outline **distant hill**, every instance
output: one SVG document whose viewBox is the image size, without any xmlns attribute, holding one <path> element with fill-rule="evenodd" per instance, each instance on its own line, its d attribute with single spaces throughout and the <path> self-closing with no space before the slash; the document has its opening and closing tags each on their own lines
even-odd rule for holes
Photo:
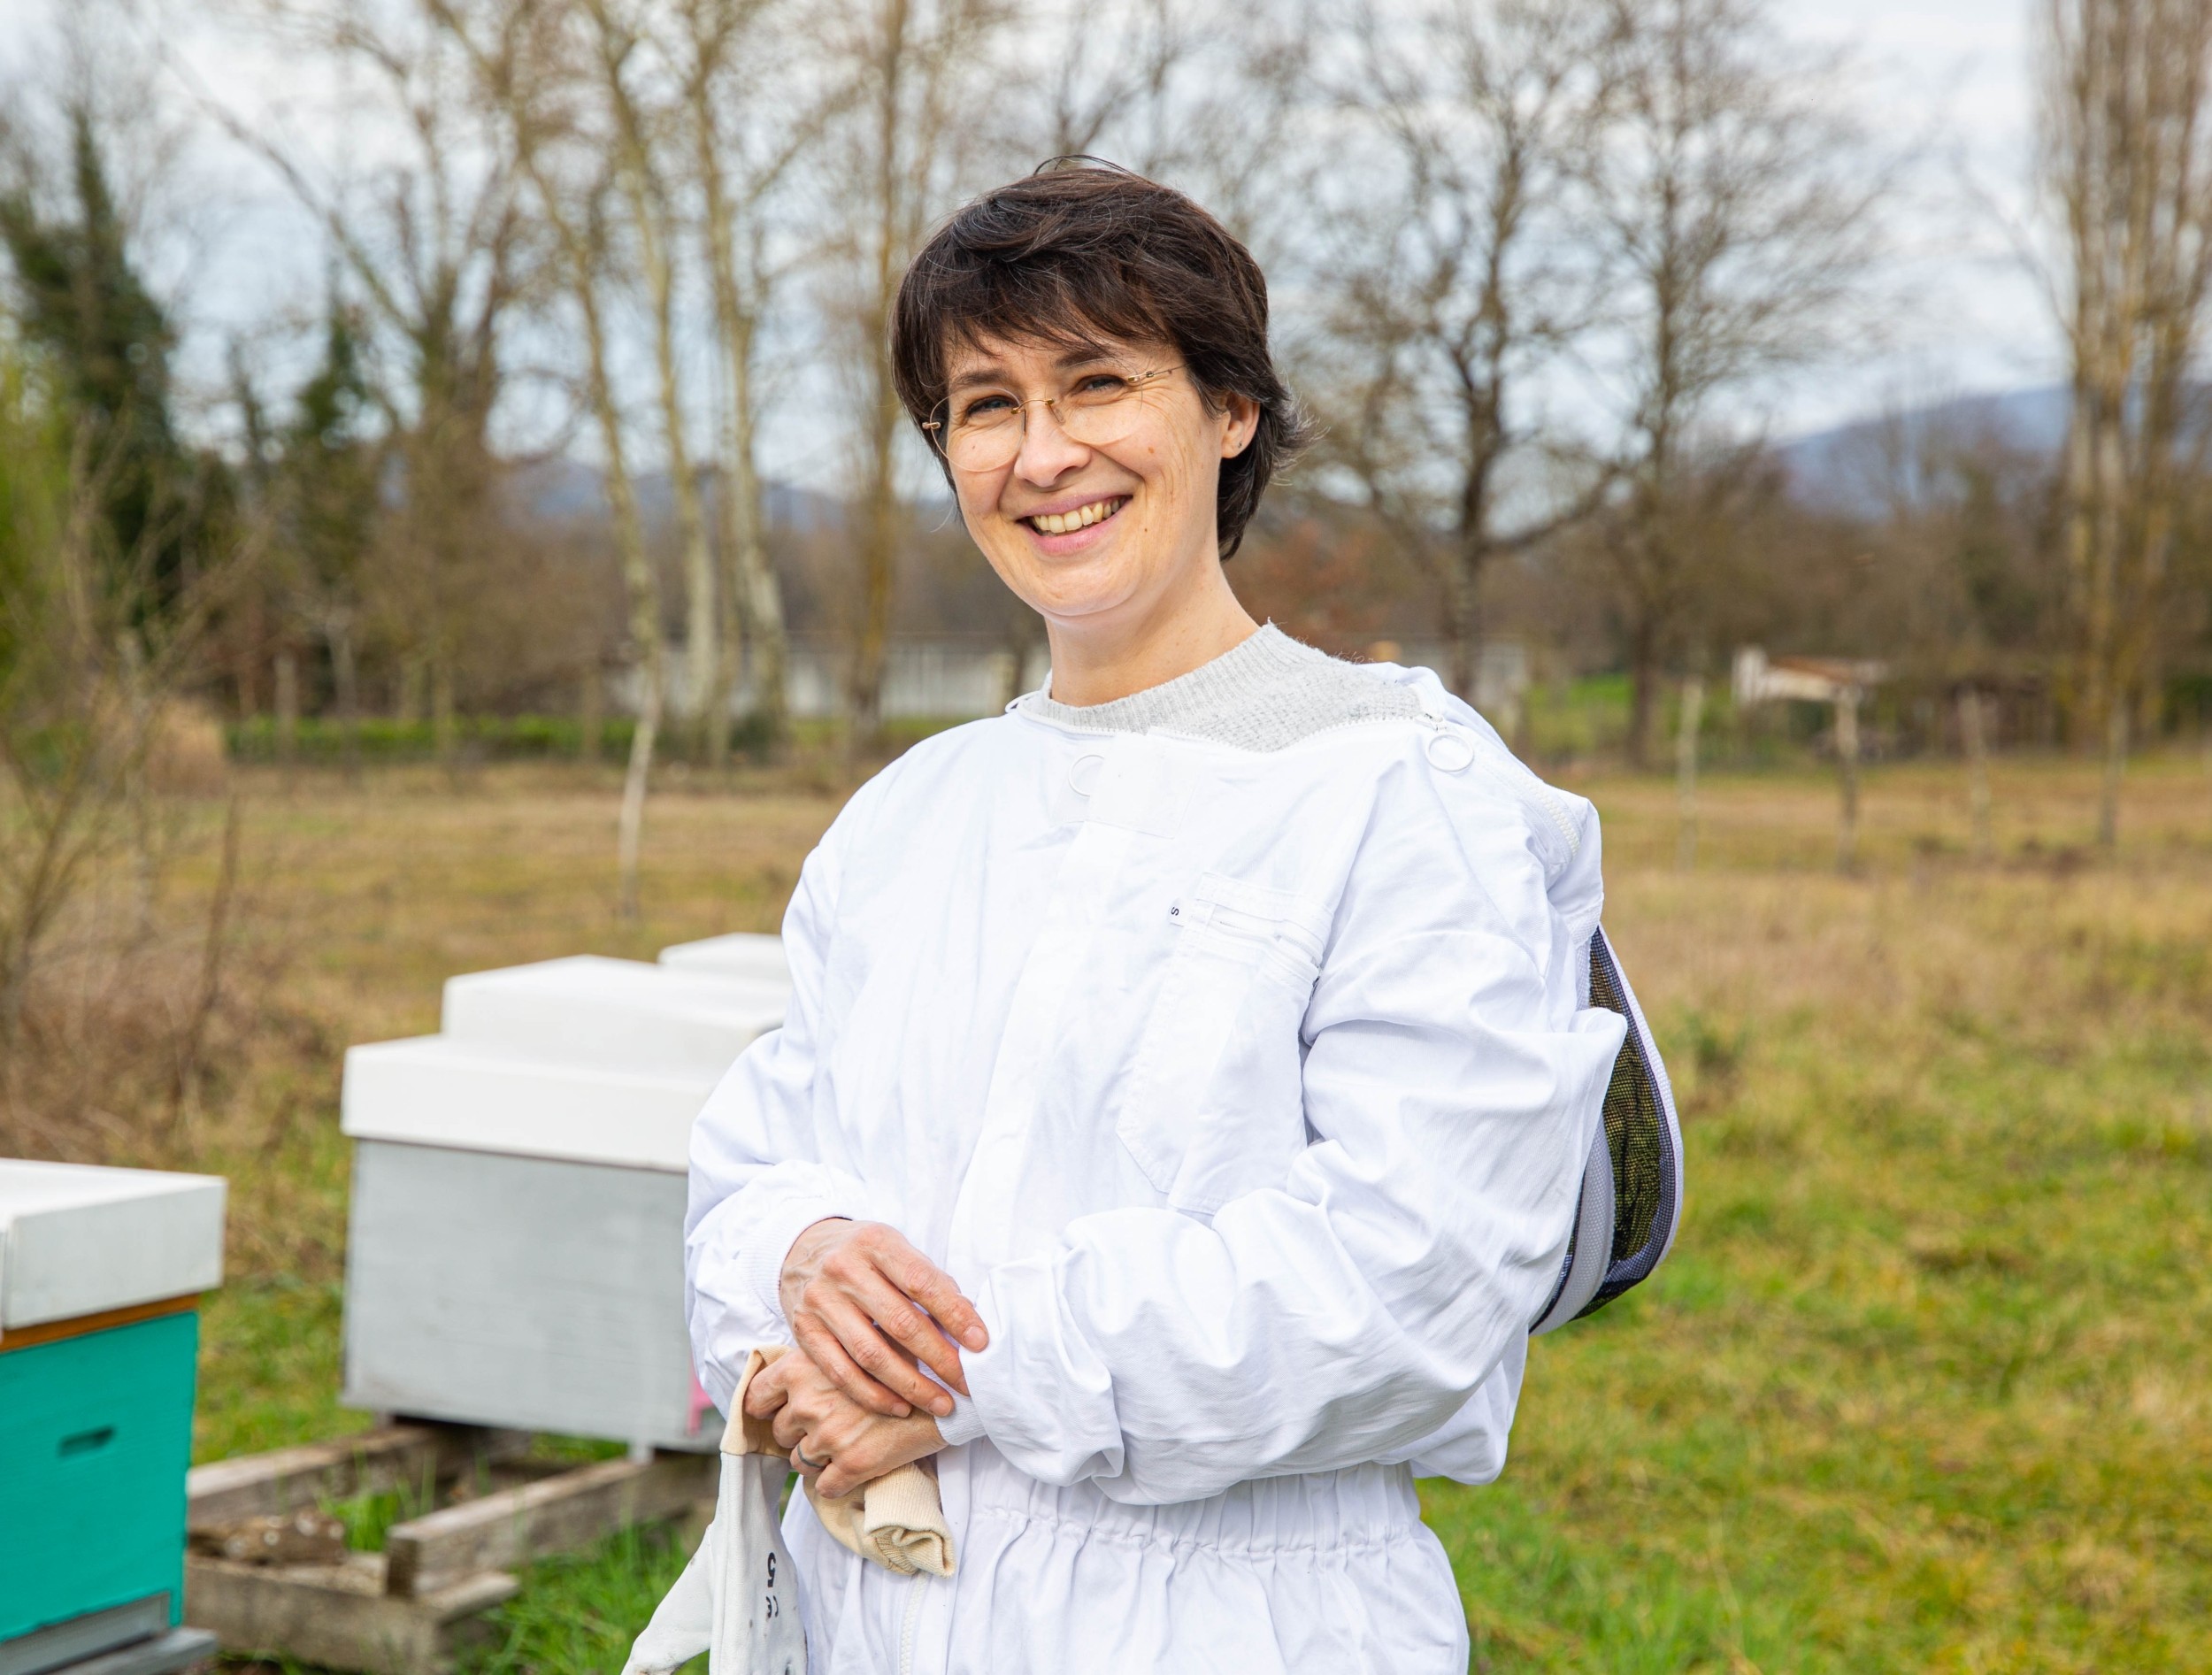
<svg viewBox="0 0 2212 1675">
<path fill-rule="evenodd" d="M 1985 441 L 2030 455 L 2055 457 L 2065 442 L 2069 392 L 2056 385 L 2011 391 L 1963 396 L 1893 414 L 1863 419 L 1782 442 L 1775 449 L 1797 495 L 1808 503 L 1845 511 L 1874 511 L 1888 505 L 1892 485 L 1901 483 L 1909 496 L 1917 498 L 1928 485 L 1914 482 L 1912 466 L 1930 441 L 1941 439 L 1968 445 Z"/>
<path fill-rule="evenodd" d="M 530 515 L 552 522 L 603 519 L 609 515 L 602 473 L 595 466 L 563 457 L 532 463 L 518 469 L 512 481 L 519 505 Z M 806 534 L 841 527 L 845 516 L 845 504 L 833 497 L 788 483 L 771 482 L 764 486 L 769 528 L 779 533 Z M 649 528 L 661 528 L 673 519 L 672 483 L 664 472 L 641 473 L 634 480 L 641 513 Z M 702 488 L 710 517 L 715 509 L 717 475 L 710 468 L 702 472 Z"/>
</svg>

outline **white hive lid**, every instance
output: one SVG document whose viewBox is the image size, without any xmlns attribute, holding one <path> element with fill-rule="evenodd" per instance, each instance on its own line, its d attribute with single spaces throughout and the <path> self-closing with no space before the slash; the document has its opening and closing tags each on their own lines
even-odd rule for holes
<svg viewBox="0 0 2212 1675">
<path fill-rule="evenodd" d="M 226 1181 L 217 1177 L 0 1158 L 0 1333 L 207 1291 L 221 1282 Z"/>
<path fill-rule="evenodd" d="M 789 981 L 788 967 L 780 936 L 757 934 L 733 934 L 671 946 L 662 950 L 657 957 L 662 964 L 676 968 L 740 977 L 772 980 L 787 987 Z"/>
<path fill-rule="evenodd" d="M 445 986 L 442 1024 L 445 1040 L 503 1054 L 686 1077 L 717 1077 L 759 1035 L 781 1025 L 787 990 L 778 985 L 630 960 L 581 956 L 455 977 Z"/>
<path fill-rule="evenodd" d="M 691 1125 L 718 1078 L 714 1072 L 643 1070 L 566 1063 L 438 1035 L 359 1046 L 347 1053 L 342 1098 L 342 1131 L 357 1139 L 685 1172 Z"/>
</svg>

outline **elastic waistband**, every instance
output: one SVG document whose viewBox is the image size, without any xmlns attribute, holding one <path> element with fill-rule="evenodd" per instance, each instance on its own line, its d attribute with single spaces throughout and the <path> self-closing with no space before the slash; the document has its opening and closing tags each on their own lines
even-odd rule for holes
<svg viewBox="0 0 2212 1675">
<path fill-rule="evenodd" d="M 1420 1509 L 1409 1466 L 1367 1464 L 1331 1472 L 1255 1479 L 1204 1500 L 1159 1505 L 1130 1504 L 1113 1500 L 1088 1483 L 1063 1487 L 1045 1484 L 1013 1467 L 986 1441 L 966 1448 L 969 1516 L 1061 1526 L 1085 1538 L 1252 1556 L 1302 1553 L 1325 1555 L 1395 1543 L 1420 1530 Z"/>
</svg>

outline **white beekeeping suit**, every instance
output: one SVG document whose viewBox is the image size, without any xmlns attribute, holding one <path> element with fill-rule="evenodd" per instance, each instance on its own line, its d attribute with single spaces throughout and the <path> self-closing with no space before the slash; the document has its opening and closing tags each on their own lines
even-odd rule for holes
<svg viewBox="0 0 2212 1675">
<path fill-rule="evenodd" d="M 701 1377 L 723 1406 L 752 1347 L 787 1340 L 777 1280 L 793 1237 L 829 1215 L 888 1222 L 951 1272 L 988 1326 L 937 1463 L 957 1574 L 900 1579 L 834 1545 L 796 1496 L 787 1518 L 815 1671 L 1464 1671 L 1465 1623 L 1442 1548 L 1419 1521 L 1415 1471 L 1483 1482 L 1501 1470 L 1531 1325 L 1554 1294 L 1623 1020 L 1588 1003 L 1587 957 L 1601 904 L 1597 822 L 1587 803 L 1542 786 L 1426 671 L 1377 670 L 1412 713 L 1334 726 L 1265 752 L 1152 733 L 1102 737 L 1049 720 L 1036 703 L 926 741 L 858 792 L 807 863 L 784 926 L 795 986 L 787 1024 L 733 1066 L 695 1127 L 687 1259 Z"/>
</svg>

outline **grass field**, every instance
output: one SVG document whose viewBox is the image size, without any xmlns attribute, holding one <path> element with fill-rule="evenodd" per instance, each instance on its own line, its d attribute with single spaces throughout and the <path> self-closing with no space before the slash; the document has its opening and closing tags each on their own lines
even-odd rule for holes
<svg viewBox="0 0 2212 1675">
<path fill-rule="evenodd" d="M 2092 775 L 2064 762 L 2000 766 L 1997 862 L 1968 861 L 1964 788 L 1948 766 L 1891 766 L 1869 774 L 1861 874 L 1832 874 L 1832 788 L 1811 772 L 1708 780 L 1698 869 L 1677 872 L 1672 787 L 1620 776 L 1565 777 L 1605 814 L 1612 934 L 1651 1011 L 1684 1097 L 1690 1199 L 1678 1251 L 1656 1280 L 1605 1314 L 1537 1345 L 1506 1477 L 1489 1489 L 1426 1486 L 1428 1515 L 1455 1557 L 1483 1671 L 2205 1671 L 2212 1661 L 2212 781 L 2193 757 L 2135 770 L 2117 863 L 2091 855 Z M 384 769 L 352 790 L 334 778 L 248 779 L 249 907 L 272 1017 L 192 1135 L 196 1158 L 234 1179 L 233 1278 L 209 1311 L 198 1441 L 202 1458 L 334 1433 L 365 1420 L 335 1408 L 346 1160 L 334 1127 L 339 1051 L 346 1042 L 434 1029 L 440 980 L 451 972 L 584 949 L 639 956 L 691 935 L 773 926 L 805 849 L 838 806 L 835 788 L 789 780 L 672 786 L 650 812 L 643 925 L 618 930 L 611 916 L 614 780 L 569 767 L 488 769 L 459 789 L 430 770 Z M 681 1556 L 649 1532 L 533 1573 L 488 1670 L 610 1672 Z"/>
</svg>

